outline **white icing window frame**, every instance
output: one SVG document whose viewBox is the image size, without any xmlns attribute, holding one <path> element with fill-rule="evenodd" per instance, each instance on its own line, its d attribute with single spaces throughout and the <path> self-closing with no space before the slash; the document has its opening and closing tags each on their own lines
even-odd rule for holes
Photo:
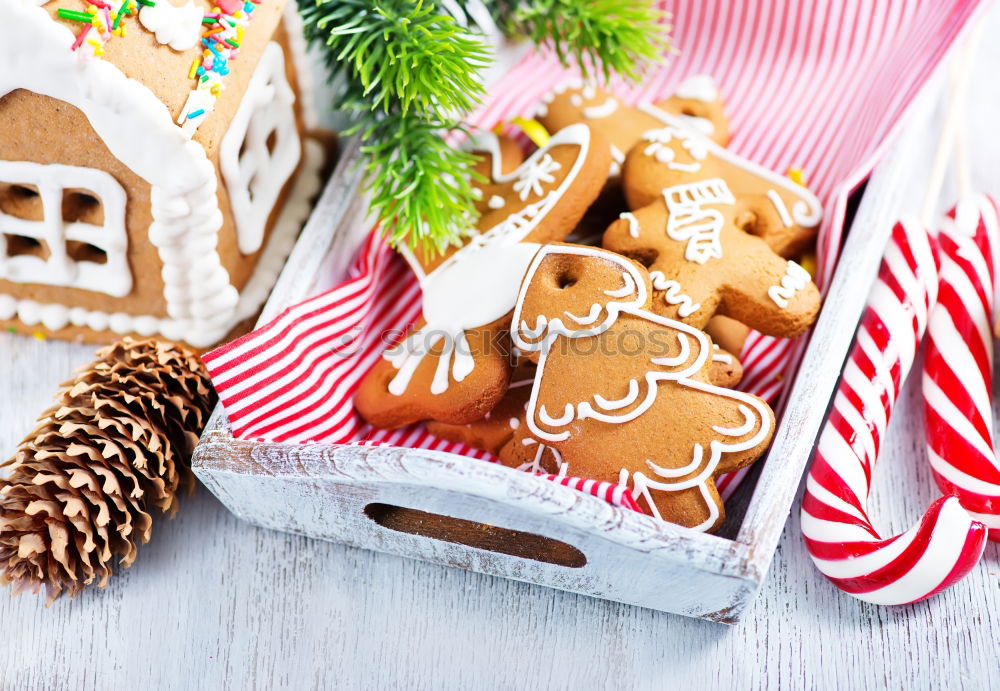
<svg viewBox="0 0 1000 691">
<path fill-rule="evenodd" d="M 242 254 L 249 255 L 261 248 L 267 222 L 280 193 L 300 162 L 302 150 L 294 109 L 295 95 L 288 83 L 285 73 L 285 59 L 281 46 L 271 41 L 263 52 L 240 105 L 221 143 L 219 161 L 237 231 L 237 244 Z M 267 142 L 274 135 L 273 151 L 269 149 Z"/>
<path fill-rule="evenodd" d="M 115 297 L 125 297 L 132 291 L 133 280 L 127 257 L 128 239 L 125 223 L 127 194 L 118 181 L 107 172 L 98 169 L 58 164 L 43 164 L 25 161 L 0 161 L 0 183 L 29 186 L 37 190 L 42 206 L 42 220 L 26 220 L 0 211 L 0 278 L 17 283 L 31 283 L 73 288 L 103 293 Z M 101 203 L 103 221 L 101 225 L 85 222 L 64 220 L 63 201 L 65 191 L 90 191 Z M 30 254 L 8 255 L 7 234 L 30 238 L 46 244 L 49 254 L 46 258 Z M 106 254 L 104 263 L 73 259 L 67 250 L 70 242 L 85 243 L 102 251 Z"/>
</svg>

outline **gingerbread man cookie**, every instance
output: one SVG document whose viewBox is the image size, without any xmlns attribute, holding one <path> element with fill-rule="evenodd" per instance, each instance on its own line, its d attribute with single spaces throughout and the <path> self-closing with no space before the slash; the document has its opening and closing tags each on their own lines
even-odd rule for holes
<svg viewBox="0 0 1000 691">
<path fill-rule="evenodd" d="M 663 127 L 662 113 L 666 112 L 675 116 L 677 120 L 724 146 L 728 143 L 729 136 L 728 123 L 721 98 L 712 78 L 703 74 L 690 78 L 678 86 L 673 96 L 653 104 L 641 104 L 635 107 L 628 106 L 608 92 L 578 80 L 572 80 L 561 84 L 543 98 L 534 116 L 551 132 L 575 123 L 585 123 L 601 133 L 612 145 L 612 153 L 615 163 L 611 175 L 617 177 L 626 154 L 638 141 L 644 131 Z"/>
<path fill-rule="evenodd" d="M 538 362 L 525 419 L 499 454 L 505 464 L 517 467 L 532 455 L 531 448 L 541 443 L 555 450 L 569 475 L 629 485 L 637 501 L 657 517 L 699 530 L 715 530 L 723 523 L 724 511 L 713 478 L 746 465 L 763 455 L 774 431 L 774 414 L 760 398 L 710 384 L 712 344 L 701 330 L 651 313 L 651 279 L 639 265 L 611 252 L 589 247 L 555 244 L 543 247 L 534 257 L 523 281 L 513 319 L 512 341 L 525 354 Z"/>
<path fill-rule="evenodd" d="M 805 187 L 734 154 L 685 127 L 673 115 L 661 113 L 663 123 L 661 127 L 645 131 L 636 145 L 627 153 L 622 174 L 622 185 L 629 208 L 635 210 L 657 202 L 662 203 L 664 190 L 716 179 L 723 179 L 740 212 L 736 218 L 737 226 L 762 238 L 775 252 L 787 258 L 796 256 L 804 250 L 817 231 L 822 215 L 822 208 L 817 198 Z"/>
<path fill-rule="evenodd" d="M 511 170 L 511 156 L 518 156 L 503 139 L 486 132 L 469 145 L 472 151 L 485 152 L 488 181 L 475 186 L 482 192 L 478 207 L 481 213 L 468 240 L 435 257 L 421 257 L 403 247 L 401 251 L 420 280 L 423 296 L 423 315 L 415 330 L 386 354 L 361 382 L 354 403 L 361 416 L 376 427 L 393 428 L 429 418 L 459 424 L 483 417 L 506 393 L 511 367 L 506 334 L 521 277 L 541 243 L 561 239 L 570 232 L 602 188 L 611 162 L 608 144 L 581 123 L 556 132 L 547 144 Z"/>
<path fill-rule="evenodd" d="M 783 259 L 761 238 L 741 226 L 743 219 L 754 211 L 752 202 L 740 201 L 723 178 L 711 178 L 667 188 L 661 191 L 661 201 L 624 215 L 607 229 L 603 241 L 603 247 L 638 260 L 649 269 L 654 292 L 652 310 L 657 314 L 703 328 L 716 313 L 727 316 L 769 335 L 787 337 L 798 336 L 815 321 L 820 305 L 820 294 L 807 271 L 793 261 Z"/>
</svg>

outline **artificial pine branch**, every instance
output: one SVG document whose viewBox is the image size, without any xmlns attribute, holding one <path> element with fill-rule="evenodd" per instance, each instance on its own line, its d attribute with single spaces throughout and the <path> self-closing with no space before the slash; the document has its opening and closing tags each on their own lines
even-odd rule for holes
<svg viewBox="0 0 1000 691">
<path fill-rule="evenodd" d="M 466 30 L 449 16 L 441 14 L 433 2 L 418 0 L 299 0 L 307 37 L 325 45 L 327 61 L 335 79 L 341 77 L 347 85 L 339 107 L 357 113 L 358 121 L 347 133 L 362 132 L 367 186 L 371 196 L 371 204 L 391 245 L 405 244 L 428 251 L 439 251 L 468 231 L 474 200 L 469 175 L 472 157 L 445 144 L 439 134 L 459 126 L 459 118 L 479 103 L 484 90 L 475 73 L 489 63 L 490 53 L 481 37 Z"/>
<path fill-rule="evenodd" d="M 639 77 L 641 66 L 645 63 L 659 60 L 669 48 L 668 27 L 663 23 L 670 14 L 660 10 L 649 0 L 487 0 L 505 33 L 512 36 L 525 35 L 537 45 L 551 45 L 562 64 L 569 67 L 571 59 L 583 69 L 591 66 L 607 80 L 614 72 L 633 80 Z"/>
<path fill-rule="evenodd" d="M 308 39 L 323 45 L 333 76 L 347 84 L 339 107 L 357 113 L 358 121 L 347 133 L 362 132 L 367 185 L 383 231 L 394 246 L 403 243 L 426 252 L 439 251 L 467 233 L 474 220 L 474 192 L 471 182 L 473 157 L 445 144 L 440 135 L 461 126 L 460 119 L 481 101 L 484 91 L 477 73 L 489 64 L 491 55 L 483 36 L 455 21 L 435 0 L 299 0 Z M 520 3 L 507 0 L 457 0 L 449 4 L 462 9 L 471 2 L 489 8 L 509 34 L 523 33 L 537 44 L 551 43 L 564 65 L 574 58 L 585 72 L 593 68 L 606 78 L 614 71 L 634 79 L 642 62 L 657 58 L 667 46 L 661 13 L 648 5 L 647 0 L 528 0 Z"/>
<path fill-rule="evenodd" d="M 439 134 L 443 131 L 457 127 L 458 123 L 424 119 L 410 114 L 392 113 L 374 120 L 368 118 L 362 133 L 362 153 L 366 156 L 365 167 L 371 195 L 371 206 L 378 210 L 382 231 L 394 247 L 402 243 L 426 254 L 440 252 L 450 243 L 467 234 L 474 220 L 472 169 L 476 157 L 446 143 Z"/>
<path fill-rule="evenodd" d="M 309 38 L 325 43 L 328 63 L 335 76 L 344 73 L 355 97 L 372 111 L 409 113 L 411 109 L 422 115 L 439 118 L 459 115 L 477 105 L 484 89 L 475 77 L 476 71 L 490 63 L 490 52 L 481 37 L 469 32 L 450 17 L 440 13 L 432 0 L 301 0 L 303 18 Z"/>
</svg>

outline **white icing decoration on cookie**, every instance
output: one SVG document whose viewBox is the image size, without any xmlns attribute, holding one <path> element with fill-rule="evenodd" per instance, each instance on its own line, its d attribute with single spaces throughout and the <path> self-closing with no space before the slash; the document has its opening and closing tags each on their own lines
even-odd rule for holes
<svg viewBox="0 0 1000 691">
<path fill-rule="evenodd" d="M 675 95 L 681 99 L 692 100 L 711 103 L 719 100 L 719 93 L 714 80 L 710 75 L 695 75 L 686 79 L 678 85 L 675 91 Z"/>
<path fill-rule="evenodd" d="M 604 290 L 603 293 L 608 296 L 614 298 L 620 298 L 625 297 L 633 293 L 635 289 L 635 285 L 631 273 L 627 272 L 623 272 L 624 287 L 616 290 Z M 595 305 L 594 307 L 600 307 L 600 305 Z"/>
<path fill-rule="evenodd" d="M 511 417 L 508 422 L 510 429 L 515 430 L 519 428 L 520 424 L 519 419 L 515 417 Z"/>
<path fill-rule="evenodd" d="M 636 108 L 673 128 L 671 134 L 680 138 L 699 139 L 698 146 L 708 154 L 770 182 L 775 188 L 780 189 L 796 198 L 791 210 L 795 223 L 804 228 L 811 228 L 818 225 L 822 217 L 822 208 L 818 199 L 806 188 L 793 182 L 789 179 L 739 156 L 720 146 L 713 141 L 687 128 L 679 118 L 649 103 L 641 103 Z"/>
<path fill-rule="evenodd" d="M 601 305 L 597 304 L 593 304 L 590 311 L 586 316 L 580 317 L 576 316 L 565 310 L 563 314 L 573 321 L 582 326 L 587 326 L 596 322 L 600 315 L 601 311 Z"/>
<path fill-rule="evenodd" d="M 730 364 L 733 362 L 733 358 L 730 354 L 723 352 L 717 344 L 713 344 L 713 352 L 711 358 L 714 362 L 719 362 L 725 364 Z"/>
<path fill-rule="evenodd" d="M 540 353 L 534 382 L 526 413 L 526 422 L 533 436 L 540 440 L 557 443 L 568 439 L 573 432 L 574 422 L 590 418 L 604 423 L 619 424 L 635 420 L 651 408 L 656 399 L 659 381 L 669 381 L 735 402 L 745 421 L 734 429 L 714 424 L 713 431 L 725 438 L 711 440 L 707 451 L 699 442 L 692 447 L 692 461 L 681 468 L 664 468 L 647 459 L 646 463 L 654 479 L 639 471 L 632 473 L 623 468 L 619 480 L 625 487 L 631 481 L 636 493 L 645 498 L 655 516 L 659 516 L 649 490 L 676 491 L 699 487 L 710 511 L 710 518 L 694 529 L 708 529 L 719 516 L 706 484 L 716 471 L 723 453 L 736 453 L 758 446 L 770 432 L 770 415 L 765 405 L 756 398 L 740 392 L 715 386 L 690 378 L 704 367 L 714 346 L 704 333 L 683 323 L 661 317 L 643 309 L 646 293 L 641 274 L 630 262 L 608 252 L 589 247 L 545 246 L 535 256 L 523 280 L 514 314 L 512 339 L 520 349 Z M 550 354 L 562 352 L 553 345 L 559 337 L 591 337 L 601 333 L 612 325 L 621 313 L 650 321 L 675 333 L 681 345 L 681 354 L 670 357 L 650 357 L 650 367 L 641 384 L 634 379 L 630 380 L 628 393 L 621 399 L 609 400 L 595 393 L 590 401 L 583 401 L 574 406 L 568 402 L 559 417 L 554 417 L 538 403 L 539 391 L 545 376 L 546 361 Z M 564 254 L 595 257 L 621 265 L 624 272 L 631 273 L 637 288 L 636 299 L 626 302 L 611 301 L 603 306 L 609 316 L 599 327 L 570 331 L 557 319 L 546 320 L 540 315 L 539 323 L 548 323 L 543 338 L 539 341 L 535 332 L 524 338 L 522 313 L 525 299 L 540 264 L 548 254 Z M 681 369 L 664 371 L 656 363 L 683 364 L 690 359 L 691 363 Z M 694 343 L 694 358 L 684 350 Z M 525 438 L 524 445 L 533 443 Z M 551 429 L 541 429 L 539 423 Z"/>
<path fill-rule="evenodd" d="M 554 427 L 560 427 L 566 425 L 575 418 L 576 414 L 572 404 L 567 403 L 561 416 L 557 418 L 549 415 L 546 410 L 543 404 L 538 411 L 538 418 L 545 424 Z"/>
<path fill-rule="evenodd" d="M 582 89 L 583 83 L 581 79 L 577 78 L 563 81 L 555 86 L 552 90 L 543 95 L 539 103 L 534 112 L 534 117 L 545 117 L 548 113 L 548 107 L 554 100 L 559 95 L 570 89 Z M 582 99 L 579 104 L 582 105 Z"/>
<path fill-rule="evenodd" d="M 425 274 L 411 250 L 403 246 L 400 250 L 420 280 L 423 296 L 423 314 L 426 324 L 383 355 L 398 371 L 389 384 L 389 392 L 396 396 L 404 393 L 424 356 L 444 338 L 444 350 L 435 371 L 432 393 L 440 393 L 448 389 L 448 365 L 453 362 L 450 376 L 460 382 L 473 370 L 474 361 L 464 337 L 464 331 L 496 321 L 514 308 L 520 279 L 540 246 L 523 241 L 560 200 L 579 174 L 587 157 L 590 144 L 590 130 L 585 124 L 568 126 L 556 133 L 545 146 L 535 152 L 521 167 L 506 175 L 501 172 L 501 153 L 496 135 L 485 132 L 468 142 L 465 149 L 490 153 L 491 159 L 491 179 L 498 184 L 518 183 L 526 178 L 525 169 L 549 171 L 532 177 L 541 193 L 543 183 L 555 181 L 544 158 L 557 165 L 547 151 L 559 145 L 576 145 L 580 150 L 565 178 L 536 202 L 509 216 L 489 230 L 473 235 L 466 245 L 456 251 L 429 274 Z"/>
<path fill-rule="evenodd" d="M 582 114 L 585 118 L 592 119 L 600 119 L 608 117 L 615 113 L 618 108 L 619 103 L 614 97 L 608 96 L 605 102 L 599 105 L 586 107 L 582 110 Z"/>
<path fill-rule="evenodd" d="M 600 408 L 610 411 L 624 408 L 635 402 L 638 398 L 640 390 L 639 383 L 633 379 L 629 381 L 629 391 L 623 398 L 614 400 L 608 400 L 596 393 L 593 398 Z"/>
<path fill-rule="evenodd" d="M 627 221 L 629 235 L 634 238 L 640 237 L 640 226 L 638 221 L 632 212 L 624 212 L 620 214 L 619 219 Z"/>
<path fill-rule="evenodd" d="M 772 189 L 767 191 L 767 196 L 777 211 L 782 222 L 785 227 L 790 227 L 794 225 L 794 221 L 792 219 L 784 202 L 780 196 L 775 190 Z"/>
<path fill-rule="evenodd" d="M 751 411 L 745 406 L 741 404 L 737 407 L 745 417 L 745 423 L 735 428 L 727 428 L 717 425 L 712 427 L 713 430 L 725 436 L 736 437 L 744 436 L 752 431 L 756 425 L 756 421 Z"/>
<path fill-rule="evenodd" d="M 682 364 L 687 361 L 690 355 L 690 346 L 687 337 L 683 334 L 677 334 L 677 339 L 680 345 L 679 354 L 674 356 L 653 357 L 649 359 L 652 364 L 668 367 L 674 367 Z"/>
<path fill-rule="evenodd" d="M 708 150 L 703 144 L 703 138 L 696 134 L 692 136 L 685 128 L 666 127 L 647 131 L 641 138 L 649 143 L 642 152 L 647 156 L 651 156 L 671 169 L 686 172 L 698 172 L 701 168 L 701 163 L 707 156 Z M 675 138 L 679 140 L 693 160 L 690 164 L 677 161 L 675 151 L 669 144 Z"/>
<path fill-rule="evenodd" d="M 694 303 L 692 299 L 687 295 L 682 293 L 682 287 L 678 281 L 671 279 L 666 279 L 662 271 L 650 271 L 650 277 L 652 282 L 653 288 L 660 291 L 664 291 L 664 301 L 671 305 L 679 305 L 678 314 L 681 318 L 685 318 L 696 312 L 701 307 L 700 303 Z"/>
<path fill-rule="evenodd" d="M 504 198 L 498 195 L 492 195 L 489 200 L 487 204 L 489 208 L 494 210 L 503 208 L 505 206 L 506 202 Z"/>
<path fill-rule="evenodd" d="M 713 178 L 708 180 L 673 186 L 662 191 L 669 213 L 667 221 L 666 232 L 671 239 L 681 242 L 686 242 L 685 257 L 688 261 L 704 264 L 711 258 L 722 258 L 721 232 L 724 222 L 724 217 L 718 210 L 703 207 L 710 204 L 735 204 L 735 199 L 726 182 L 720 178 Z"/>
<path fill-rule="evenodd" d="M 797 292 L 805 288 L 811 280 L 810 273 L 794 261 L 788 261 L 786 272 L 778 285 L 771 286 L 768 290 L 768 297 L 780 308 L 785 309 L 788 305 L 788 301 L 794 297 Z"/>
<path fill-rule="evenodd" d="M 546 152 L 542 157 L 530 159 L 518 169 L 518 176 L 513 185 L 513 190 L 518 193 L 521 201 L 526 201 L 531 194 L 538 196 L 542 195 L 544 184 L 551 183 L 555 179 L 553 173 L 561 168 L 560 164 L 552 158 L 550 154 Z"/>
<path fill-rule="evenodd" d="M 154 34 L 158 43 L 167 45 L 177 51 L 185 51 L 197 45 L 200 39 L 204 10 L 192 0 L 188 0 L 184 6 L 175 6 L 168 0 L 159 0 L 153 5 L 143 6 L 139 13 L 139 20 L 143 27 Z"/>
<path fill-rule="evenodd" d="M 561 454 L 557 449 L 543 444 L 539 444 L 536 439 L 526 438 L 522 439 L 522 446 L 538 445 L 533 459 L 518 466 L 517 470 L 542 474 L 546 474 L 547 472 L 542 463 L 543 454 L 547 451 L 551 453 L 556 464 L 559 469 L 557 475 L 561 476 L 565 475 L 567 468 L 567 464 L 563 463 Z"/>
</svg>

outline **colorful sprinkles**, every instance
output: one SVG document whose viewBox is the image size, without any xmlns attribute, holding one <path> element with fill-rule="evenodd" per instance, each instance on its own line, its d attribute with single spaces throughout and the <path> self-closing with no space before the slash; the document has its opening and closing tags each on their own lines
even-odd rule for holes
<svg viewBox="0 0 1000 691">
<path fill-rule="evenodd" d="M 224 78 L 230 73 L 230 62 L 239 56 L 246 26 L 252 18 L 252 13 L 262 0 L 217 0 L 216 6 L 203 18 L 204 29 L 201 41 L 203 54 L 193 62 L 188 74 L 196 83 L 185 104 L 177 121 L 186 132 L 193 133 L 214 108 L 217 100 L 222 91 Z"/>
<path fill-rule="evenodd" d="M 61 19 L 85 25 L 71 46 L 72 51 L 87 50 L 95 57 L 103 56 L 106 45 L 113 36 L 124 37 L 126 33 L 126 27 L 122 22 L 123 17 L 136 17 L 141 6 L 155 6 L 154 0 L 85 0 L 87 7 L 85 11 L 70 10 L 62 8 L 58 9 L 57 16 Z"/>
</svg>

